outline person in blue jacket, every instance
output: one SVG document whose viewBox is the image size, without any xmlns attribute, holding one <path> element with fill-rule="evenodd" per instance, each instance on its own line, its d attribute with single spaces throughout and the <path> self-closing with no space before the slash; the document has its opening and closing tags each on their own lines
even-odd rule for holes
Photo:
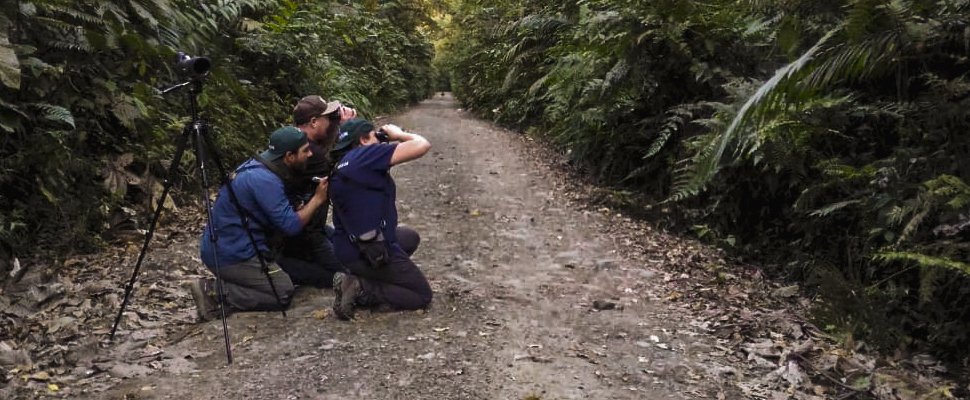
<svg viewBox="0 0 970 400">
<path fill-rule="evenodd" d="M 334 150 L 340 157 L 331 176 L 331 201 L 333 205 L 334 227 L 333 243 L 337 257 L 349 272 L 339 272 L 334 275 L 333 286 L 335 293 L 333 312 L 339 319 L 352 319 L 357 306 L 387 306 L 396 310 L 414 310 L 427 307 L 432 299 L 432 291 L 429 283 L 410 257 L 418 240 L 416 232 L 409 229 L 399 229 L 396 202 L 396 186 L 390 174 L 391 167 L 423 157 L 430 148 L 430 143 L 420 135 L 405 132 L 396 125 L 384 125 L 379 136 L 370 122 L 355 118 L 342 124 Z M 368 262 L 355 243 L 355 238 L 368 231 L 379 230 L 387 250 L 387 261 L 376 267 Z"/>
<path fill-rule="evenodd" d="M 312 198 L 298 210 L 293 208 L 286 194 L 286 185 L 292 181 L 292 176 L 305 168 L 311 152 L 306 134 L 295 127 L 289 126 L 274 131 L 269 138 L 269 148 L 237 167 L 227 185 L 223 185 L 213 206 L 211 215 L 201 239 L 201 255 L 204 265 L 215 274 L 217 268 L 222 281 L 227 314 L 238 311 L 275 311 L 288 306 L 293 296 L 294 286 L 290 278 L 273 259 L 283 237 L 299 234 L 327 199 L 328 184 L 325 180 L 317 187 Z M 196 304 L 199 321 L 207 321 L 216 318 L 219 304 L 216 299 L 215 279 L 205 278 L 187 283 Z M 268 268 L 268 274 L 264 271 L 256 251 L 262 254 Z M 250 232 L 255 240 L 250 240 Z"/>
</svg>

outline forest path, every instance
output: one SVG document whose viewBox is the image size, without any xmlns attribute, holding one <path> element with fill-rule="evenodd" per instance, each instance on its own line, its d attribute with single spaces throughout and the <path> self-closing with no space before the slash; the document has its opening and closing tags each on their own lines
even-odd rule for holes
<svg viewBox="0 0 970 400">
<path fill-rule="evenodd" d="M 666 300 L 665 276 L 679 275 L 670 253 L 693 253 L 693 248 L 669 249 L 661 244 L 671 239 L 660 232 L 641 242 L 616 232 L 649 229 L 612 212 L 576 206 L 570 198 L 560 155 L 536 149 L 530 140 L 464 113 L 448 94 L 437 96 L 378 123 L 392 123 L 427 137 L 433 148 L 424 158 L 392 169 L 398 188 L 400 223 L 415 228 L 423 238 L 414 259 L 432 283 L 435 299 L 429 310 L 418 312 L 361 312 L 355 321 L 343 322 L 331 316 L 332 289 L 301 288 L 285 318 L 279 313 L 240 313 L 227 318 L 234 363 L 227 367 L 221 320 L 185 325 L 181 333 L 164 339 L 139 339 L 138 329 L 125 330 L 122 343 L 112 348 L 110 357 L 126 360 L 125 366 L 99 385 L 73 389 L 74 398 L 203 399 L 339 399 L 362 398 L 417 399 L 668 399 L 717 398 L 727 363 L 716 356 L 718 344 L 685 310 L 687 306 Z M 179 244 L 152 249 L 149 264 L 197 263 L 195 234 Z M 633 247 L 643 256 L 636 260 L 625 257 Z M 180 314 L 191 317 L 191 307 Z"/>
</svg>

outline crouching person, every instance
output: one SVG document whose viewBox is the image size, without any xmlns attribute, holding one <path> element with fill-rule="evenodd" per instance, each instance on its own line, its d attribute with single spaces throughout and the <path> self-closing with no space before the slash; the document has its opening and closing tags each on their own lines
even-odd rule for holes
<svg viewBox="0 0 970 400">
<path fill-rule="evenodd" d="M 273 132 L 269 141 L 269 149 L 240 165 L 233 173 L 229 182 L 221 188 L 212 209 L 211 217 L 201 239 L 201 254 L 203 263 L 215 274 L 217 268 L 222 281 L 227 315 L 239 311 L 278 311 L 288 306 L 294 293 L 294 286 L 290 278 L 273 259 L 280 242 L 273 237 L 297 235 L 306 226 L 314 212 L 327 201 L 327 185 L 325 181 L 317 187 L 312 198 L 299 210 L 293 209 L 286 195 L 285 185 L 289 177 L 304 168 L 310 152 L 307 136 L 296 127 L 284 127 Z M 189 282 L 188 286 L 196 303 L 199 320 L 206 321 L 218 317 L 219 303 L 216 297 L 215 279 L 204 279 Z M 268 270 L 264 271 L 256 251 L 262 254 Z"/>
<path fill-rule="evenodd" d="M 340 155 L 330 179 L 335 231 L 333 238 L 334 248 L 339 260 L 348 269 L 347 273 L 336 272 L 333 281 L 335 296 L 333 309 L 336 316 L 342 319 L 352 319 L 357 306 L 387 306 L 396 310 L 414 310 L 427 307 L 432 299 L 432 291 L 426 278 L 410 258 L 420 239 L 414 230 L 399 227 L 396 206 L 396 185 L 390 174 L 390 167 L 423 157 L 430 148 L 429 142 L 419 135 L 408 133 L 393 125 L 382 126 L 382 135 L 378 135 L 371 123 L 361 119 L 353 119 L 342 124 L 334 152 Z M 368 247 L 359 246 L 370 239 Z M 377 255 L 367 249 L 376 249 Z"/>
</svg>

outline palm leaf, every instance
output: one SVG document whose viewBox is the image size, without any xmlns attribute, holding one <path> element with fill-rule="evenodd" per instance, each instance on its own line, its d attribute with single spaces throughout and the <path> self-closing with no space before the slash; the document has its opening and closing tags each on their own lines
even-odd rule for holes
<svg viewBox="0 0 970 400">
<path fill-rule="evenodd" d="M 822 52 L 827 41 L 837 33 L 840 29 L 835 29 L 830 31 L 813 46 L 796 60 L 775 72 L 774 76 L 765 83 L 745 102 L 724 132 L 712 138 L 710 145 L 705 148 L 706 152 L 695 156 L 693 167 L 686 171 L 687 176 L 676 178 L 676 184 L 670 200 L 677 201 L 700 193 L 706 186 L 717 172 L 723 156 L 729 144 L 736 140 L 736 136 L 743 130 L 762 118 L 781 104 L 780 99 L 785 92 L 792 89 L 791 80 L 808 67 L 817 55 Z"/>
</svg>

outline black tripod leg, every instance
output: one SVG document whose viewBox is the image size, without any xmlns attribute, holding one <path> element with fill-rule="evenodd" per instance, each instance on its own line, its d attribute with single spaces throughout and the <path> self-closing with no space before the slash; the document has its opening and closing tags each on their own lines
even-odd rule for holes
<svg viewBox="0 0 970 400">
<path fill-rule="evenodd" d="M 172 184 L 172 180 L 179 165 L 185 149 L 188 135 L 188 128 L 187 126 L 177 143 L 176 152 L 168 171 L 161 196 L 158 201 L 155 212 L 149 226 L 142 249 L 131 277 L 126 287 L 122 303 L 110 333 L 109 340 L 113 340 L 115 334 L 121 318 L 128 302 L 139 272 L 142 263 L 145 257 L 156 226 L 163 208 L 164 202 L 168 194 Z"/>
<path fill-rule="evenodd" d="M 232 202 L 238 213 L 244 229 L 247 233 L 251 244 L 258 259 L 272 291 L 276 299 L 283 317 L 286 317 L 285 305 L 283 304 L 276 287 L 273 281 L 266 261 L 256 244 L 255 238 L 249 228 L 247 220 L 243 212 L 230 182 L 226 184 Z M 208 135 L 200 135 L 205 142 L 205 146 L 211 150 L 209 154 L 212 158 L 222 176 L 227 177 L 223 164 Z"/>
<path fill-rule="evenodd" d="M 205 147 L 209 143 L 201 141 L 203 125 L 197 121 L 192 123 L 191 129 L 194 133 L 193 138 L 196 149 L 196 156 L 197 166 L 200 171 L 203 197 L 203 201 L 206 211 L 207 228 L 211 231 L 209 236 L 214 245 L 215 259 L 218 260 L 218 251 L 215 243 L 217 239 L 215 230 L 212 224 L 211 204 L 209 193 L 209 187 L 204 158 L 205 151 Z M 227 358 L 227 364 L 231 366 L 233 359 L 228 329 L 226 310 L 227 306 L 225 296 L 224 283 L 222 279 L 219 266 L 214 267 L 216 279 L 216 292 L 220 307 L 221 318 L 223 326 Z"/>
</svg>

